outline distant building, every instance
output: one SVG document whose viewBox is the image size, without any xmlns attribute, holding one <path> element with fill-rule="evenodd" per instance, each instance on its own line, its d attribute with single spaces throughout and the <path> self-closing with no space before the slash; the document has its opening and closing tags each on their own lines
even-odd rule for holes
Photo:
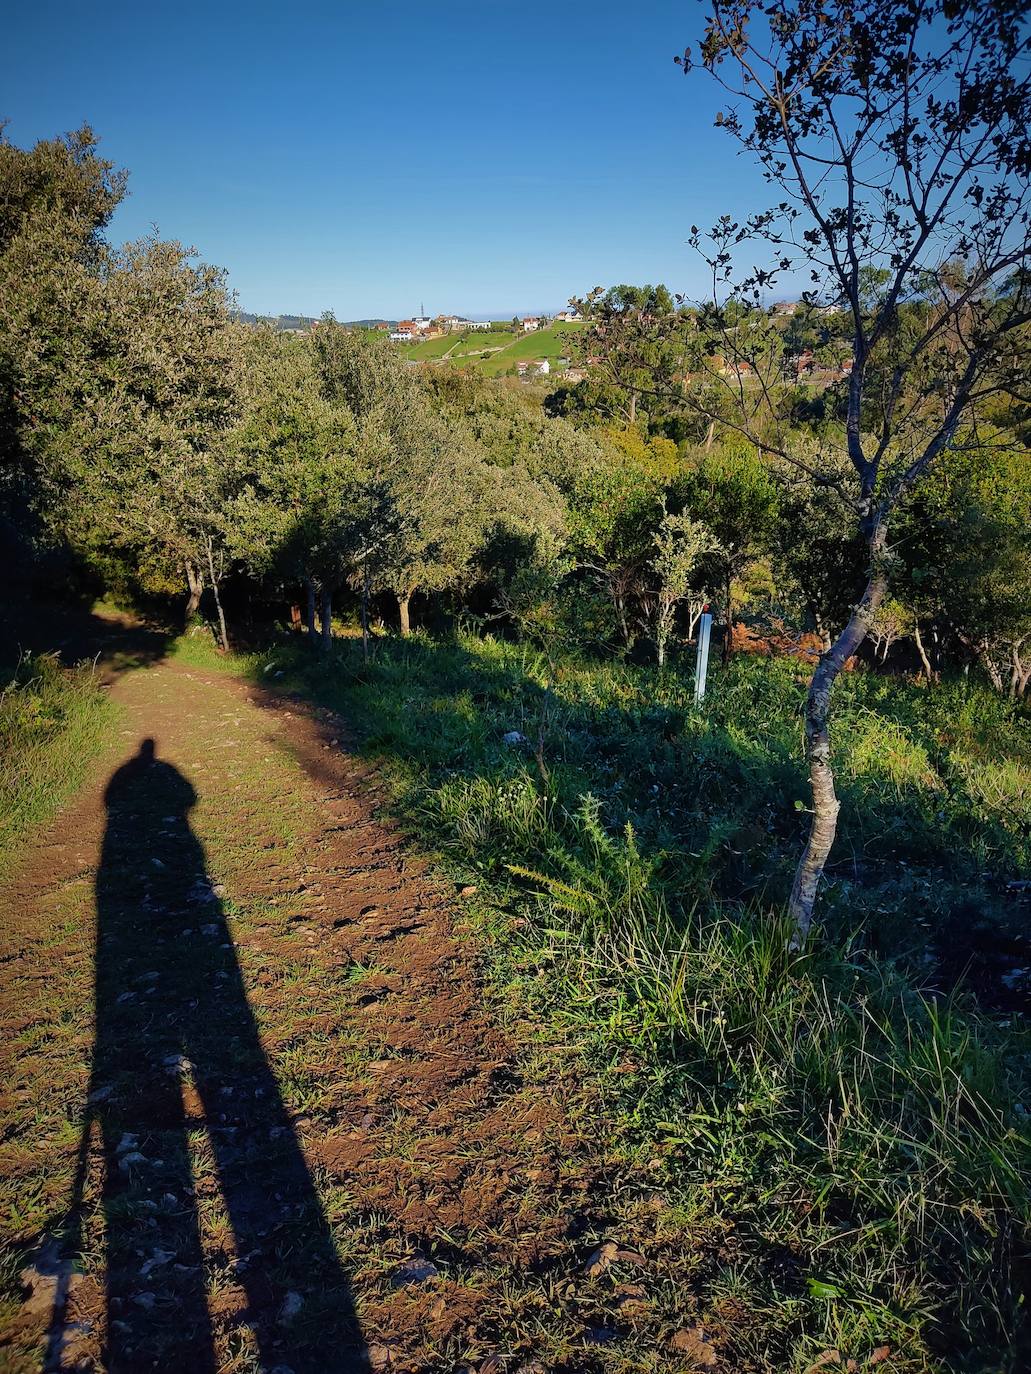
<svg viewBox="0 0 1031 1374">
<path fill-rule="evenodd" d="M 776 317 L 789 317 L 796 313 L 799 308 L 799 302 L 789 301 L 775 302 L 772 308 L 772 314 Z"/>
<path fill-rule="evenodd" d="M 577 321 L 581 318 L 578 311 L 569 309 L 559 312 L 555 317 L 558 322 L 573 322 Z"/>
<path fill-rule="evenodd" d="M 518 374 L 522 377 L 541 375 L 548 375 L 551 369 L 549 359 L 541 360 L 518 360 L 517 365 Z"/>
<path fill-rule="evenodd" d="M 728 361 L 718 356 L 712 361 L 717 364 L 716 369 L 719 375 L 742 379 L 753 374 L 754 370 L 751 364 L 746 361 Z"/>
<path fill-rule="evenodd" d="M 523 331 L 526 332 L 537 330 L 540 326 L 540 321 L 538 317 L 523 317 L 521 323 Z"/>
</svg>

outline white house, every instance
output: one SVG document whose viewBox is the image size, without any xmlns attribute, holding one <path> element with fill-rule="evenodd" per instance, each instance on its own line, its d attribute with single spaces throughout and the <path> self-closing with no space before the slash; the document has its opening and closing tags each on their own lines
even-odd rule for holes
<svg viewBox="0 0 1031 1374">
<path fill-rule="evenodd" d="M 526 332 L 537 330 L 541 324 L 537 317 L 524 317 L 521 322 L 523 331 Z"/>
<path fill-rule="evenodd" d="M 398 342 L 410 342 L 413 336 L 410 330 L 398 330 L 390 333 L 390 340 Z"/>
<path fill-rule="evenodd" d="M 565 310 L 558 313 L 555 318 L 560 322 L 574 322 L 580 319 L 579 311 L 573 310 Z"/>
</svg>

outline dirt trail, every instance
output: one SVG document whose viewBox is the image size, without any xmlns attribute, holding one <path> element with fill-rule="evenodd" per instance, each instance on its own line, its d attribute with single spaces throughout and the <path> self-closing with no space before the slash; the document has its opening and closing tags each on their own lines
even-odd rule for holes
<svg viewBox="0 0 1031 1374">
<path fill-rule="evenodd" d="M 487 1011 L 459 895 L 435 879 L 398 833 L 375 818 L 376 776 L 342 747 L 340 723 L 241 683 L 167 662 L 121 676 L 111 690 L 124 718 L 81 795 L 27 852 L 21 875 L 6 893 L 0 988 L 2 1104 L 15 1123 L 2 1144 L 4 1226 L 43 1242 L 23 1277 L 25 1304 L 4 1314 L 4 1370 L 50 1369 L 207 1371 L 516 1370 L 541 1348 L 566 1354 L 534 1368 L 596 1369 L 620 1289 L 582 1282 L 585 1258 L 606 1230 L 598 1202 L 602 1171 L 585 1122 L 586 1101 L 558 1052 L 543 1066 Z"/>
</svg>

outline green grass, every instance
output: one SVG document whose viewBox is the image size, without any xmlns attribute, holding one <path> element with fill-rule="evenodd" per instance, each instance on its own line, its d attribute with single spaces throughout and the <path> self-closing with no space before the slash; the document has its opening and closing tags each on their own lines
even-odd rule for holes
<svg viewBox="0 0 1031 1374">
<path fill-rule="evenodd" d="M 478 367 L 485 375 L 499 375 L 522 360 L 531 361 L 547 360 L 554 362 L 560 357 L 568 356 L 573 340 L 583 327 L 579 322 L 557 324 L 522 335 L 507 349 L 486 359 Z"/>
<path fill-rule="evenodd" d="M 496 989 L 520 1017 L 588 1047 L 607 1089 L 614 1119 L 646 1160 L 659 1161 L 661 1186 L 689 1235 L 723 1235 L 696 1276 L 699 1307 L 728 1331 L 736 1368 L 803 1370 L 830 1348 L 861 1367 L 887 1345 L 893 1370 L 1015 1371 L 1026 1366 L 1028 1350 L 1020 1276 L 1029 1230 L 1029 1038 L 1020 1018 L 980 1009 L 962 986 L 949 991 L 943 973 L 956 946 L 971 947 L 972 932 L 1006 930 L 1004 879 L 1028 873 L 1030 824 L 1028 722 L 997 697 L 965 683 L 924 689 L 858 671 L 837 691 L 835 740 L 843 804 L 840 839 L 823 908 L 825 928 L 806 954 L 790 956 L 780 911 L 804 822 L 800 743 L 804 683 L 796 663 L 742 660 L 715 674 L 704 710 L 694 708 L 689 674 L 565 658 L 553 666 L 529 648 L 469 637 L 444 641 L 380 642 L 368 669 L 354 643 L 340 643 L 327 663 L 285 645 L 235 666 L 341 709 L 385 766 L 398 809 L 412 829 L 483 893 Z M 514 729 L 529 741 L 513 749 L 502 738 Z"/>
<path fill-rule="evenodd" d="M 440 359 L 444 354 L 448 352 L 455 340 L 455 336 L 445 334 L 438 337 L 414 342 L 403 346 L 403 355 L 410 360 L 419 361 L 431 361 Z"/>
<path fill-rule="evenodd" d="M 55 655 L 25 655 L 0 691 L 0 875 L 16 862 L 20 842 L 29 829 L 51 818 L 63 802 L 79 788 L 89 764 L 102 745 L 113 715 L 110 703 L 99 686 L 91 664 L 64 670 Z"/>
<path fill-rule="evenodd" d="M 577 322 L 563 322 L 535 331 L 524 333 L 502 328 L 480 331 L 455 332 L 404 346 L 404 356 L 410 360 L 424 362 L 447 360 L 467 366 L 471 364 L 486 375 L 500 375 L 522 360 L 537 361 L 547 359 L 552 362 L 569 354 L 573 338 L 584 326 Z"/>
<path fill-rule="evenodd" d="M 494 329 L 487 331 L 470 331 L 466 334 L 450 337 L 458 339 L 450 355 L 454 358 L 476 356 L 487 350 L 506 348 L 522 336 L 509 329 Z"/>
</svg>

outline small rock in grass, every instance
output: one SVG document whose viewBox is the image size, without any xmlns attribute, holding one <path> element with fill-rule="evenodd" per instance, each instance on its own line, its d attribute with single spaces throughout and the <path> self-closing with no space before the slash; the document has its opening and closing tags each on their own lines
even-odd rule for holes
<svg viewBox="0 0 1031 1374">
<path fill-rule="evenodd" d="M 619 1339 L 619 1333 L 615 1328 L 600 1326 L 589 1326 L 586 1331 L 585 1338 L 589 1344 L 609 1344 Z"/>
<path fill-rule="evenodd" d="M 596 1277 L 606 1270 L 611 1264 L 618 1262 L 632 1263 L 638 1265 L 643 1265 L 647 1263 L 645 1257 L 638 1252 L 620 1248 L 616 1242 L 606 1241 L 589 1256 L 585 1269 L 588 1277 Z"/>
<path fill-rule="evenodd" d="M 518 730 L 512 730 L 503 735 L 503 742 L 510 747 L 516 747 L 528 743 L 527 737 Z"/>
<path fill-rule="evenodd" d="M 290 1322 L 300 1311 L 303 1305 L 303 1300 L 298 1292 L 290 1291 L 286 1295 L 278 1313 L 278 1320 L 283 1323 Z"/>
<path fill-rule="evenodd" d="M 119 1167 L 123 1170 L 127 1170 L 132 1166 L 148 1163 L 146 1156 L 137 1150 L 132 1150 L 120 1156 L 119 1161 Z"/>
<path fill-rule="evenodd" d="M 140 1268 L 139 1272 L 141 1277 L 147 1277 L 150 1272 L 154 1269 L 168 1264 L 175 1256 L 173 1252 L 156 1249 L 151 1256 Z"/>
<path fill-rule="evenodd" d="M 402 1265 L 395 1274 L 393 1279 L 394 1285 L 416 1284 L 426 1282 L 438 1276 L 439 1271 L 433 1263 L 420 1257 L 409 1261 Z"/>
<path fill-rule="evenodd" d="M 152 1311 L 156 1303 L 156 1297 L 152 1292 L 144 1291 L 134 1296 L 133 1301 L 136 1305 L 141 1307 L 146 1311 Z"/>
<path fill-rule="evenodd" d="M 717 1363 L 717 1353 L 714 1347 L 704 1339 L 702 1325 L 691 1328 L 686 1328 L 677 1332 L 672 1339 L 673 1348 L 685 1355 L 690 1362 L 697 1367 L 709 1367 Z"/>
</svg>

